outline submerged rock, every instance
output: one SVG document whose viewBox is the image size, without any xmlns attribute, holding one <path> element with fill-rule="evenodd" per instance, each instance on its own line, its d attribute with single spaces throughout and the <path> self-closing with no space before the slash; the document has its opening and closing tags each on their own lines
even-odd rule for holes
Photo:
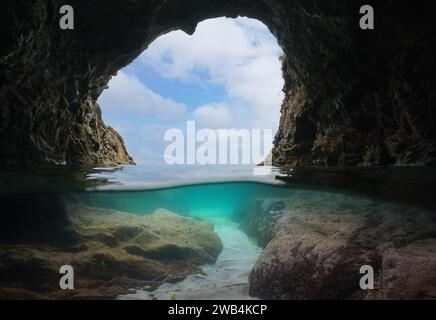
<svg viewBox="0 0 436 320">
<path fill-rule="evenodd" d="M 192 273 L 197 271 L 200 265 L 215 261 L 222 248 L 221 240 L 214 232 L 211 224 L 180 216 L 165 210 L 157 210 L 153 215 L 141 216 L 119 212 L 107 212 L 102 210 L 80 206 L 74 206 L 71 211 L 69 228 L 73 229 L 78 236 L 73 247 L 61 247 L 48 244 L 0 245 L 0 297 L 9 299 L 14 298 L 33 298 L 92 299 L 114 298 L 132 288 L 148 285 L 157 286 L 163 282 L 183 278 Z M 73 265 L 75 277 L 75 289 L 64 291 L 59 289 L 59 268 L 63 265 Z"/>
<path fill-rule="evenodd" d="M 258 238 L 265 249 L 253 268 L 250 278 L 250 294 L 261 298 L 274 299 L 409 299 L 436 298 L 436 216 L 432 213 L 413 208 L 365 199 L 328 193 L 309 196 L 311 193 L 299 192 L 294 199 L 285 200 L 263 199 L 245 207 L 246 216 L 242 226 L 249 234 Z M 375 290 L 366 291 L 360 290 L 359 281 L 362 276 L 359 272 L 363 265 L 373 266 L 375 273 Z"/>
<path fill-rule="evenodd" d="M 250 300 L 255 298 L 248 296 L 249 287 L 248 280 L 251 269 L 254 263 L 261 252 L 261 249 L 251 242 L 247 235 L 240 230 L 237 224 L 230 223 L 224 220 L 215 220 L 215 231 L 222 239 L 224 248 L 218 257 L 215 263 L 202 266 L 200 273 L 190 275 L 182 281 L 173 283 L 164 283 L 160 287 L 153 291 L 147 290 L 139 290 L 134 293 L 128 295 L 120 296 L 119 299 L 126 300 L 219 300 L 225 299 L 228 300 Z"/>
</svg>

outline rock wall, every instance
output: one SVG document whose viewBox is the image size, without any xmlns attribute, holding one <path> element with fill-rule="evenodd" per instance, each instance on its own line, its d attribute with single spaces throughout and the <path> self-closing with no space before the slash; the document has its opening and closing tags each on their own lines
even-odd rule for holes
<svg viewBox="0 0 436 320">
<path fill-rule="evenodd" d="M 436 242 L 436 225 L 433 212 L 362 198 L 330 193 L 301 192 L 296 192 L 294 199 L 264 199 L 248 204 L 245 209 L 246 215 L 241 227 L 250 235 L 257 238 L 264 251 L 258 259 L 250 275 L 250 295 L 265 299 L 434 299 L 436 292 L 436 255 L 434 249 Z M 361 290 L 359 285 L 362 275 L 359 268 L 368 264 L 374 268 L 374 290 Z"/>
<path fill-rule="evenodd" d="M 405 1 L 382 0 L 373 3 L 376 13 L 376 31 L 363 31 L 358 28 L 360 6 L 368 3 L 358 0 L 209 0 L 180 1 L 176 0 L 97 0 L 91 1 L 69 0 L 76 14 L 74 31 L 60 31 L 58 9 L 66 1 L 54 0 L 3 0 L 0 5 L 2 42 L 0 49 L 0 163 L 56 163 L 100 165 L 132 162 L 119 135 L 104 125 L 96 101 L 114 74 L 133 60 L 159 35 L 175 29 L 193 33 L 197 23 L 207 18 L 244 15 L 263 21 L 276 36 L 286 55 L 284 60 L 285 94 L 280 129 L 275 141 L 274 162 L 280 165 L 324 165 L 433 164 L 435 159 L 435 76 L 436 30 L 433 26 L 436 4 L 426 1 L 411 4 Z"/>
<path fill-rule="evenodd" d="M 435 65 L 434 52 L 436 41 L 433 18 L 436 13 L 436 6 L 422 1 L 411 4 L 407 1 L 373 1 L 376 23 L 374 31 L 363 31 L 358 28 L 357 5 L 360 1 L 348 1 L 348 5 L 335 1 L 329 1 L 329 5 L 314 5 L 310 10 L 294 11 L 290 17 L 294 37 L 283 64 L 286 97 L 283 105 L 280 126 L 275 142 L 274 159 L 277 165 L 426 165 L 435 163 L 435 133 L 433 129 L 435 122 L 435 77 L 432 71 Z"/>
<path fill-rule="evenodd" d="M 1 5 L 2 43 L 0 54 L 0 75 L 1 79 L 0 100 L 1 108 L 0 119 L 0 158 L 2 163 L 45 163 L 95 165 L 129 164 L 134 162 L 128 155 L 122 139 L 115 130 L 104 125 L 99 107 L 96 101 L 97 97 L 96 92 L 105 86 L 95 75 L 96 70 L 102 67 L 87 60 L 86 55 L 80 55 L 81 45 L 74 45 L 81 40 L 70 33 L 60 34 L 56 12 L 58 8 L 56 1 L 3 1 Z"/>
</svg>

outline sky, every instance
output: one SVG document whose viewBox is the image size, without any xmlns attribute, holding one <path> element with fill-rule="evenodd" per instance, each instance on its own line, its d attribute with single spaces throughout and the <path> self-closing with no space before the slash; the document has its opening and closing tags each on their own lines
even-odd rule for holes
<svg viewBox="0 0 436 320">
<path fill-rule="evenodd" d="M 283 53 L 275 38 L 264 24 L 256 20 L 241 17 L 236 19 L 224 18 L 206 20 L 198 24 L 195 34 L 191 36 L 181 31 L 173 31 L 158 38 L 131 64 L 114 76 L 98 101 L 101 107 L 104 121 L 119 132 L 124 139 L 128 151 L 138 165 L 164 164 L 164 151 L 169 142 L 164 142 L 165 133 L 168 129 L 177 128 L 185 131 L 187 121 L 195 120 L 197 129 L 208 128 L 213 130 L 224 129 L 271 129 L 276 133 L 279 123 L 280 109 L 284 96 L 282 90 L 284 82 L 279 58 Z"/>
</svg>

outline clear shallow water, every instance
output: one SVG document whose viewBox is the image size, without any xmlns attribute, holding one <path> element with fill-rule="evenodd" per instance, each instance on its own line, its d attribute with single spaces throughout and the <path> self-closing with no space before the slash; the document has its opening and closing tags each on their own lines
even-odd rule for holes
<svg viewBox="0 0 436 320">
<path fill-rule="evenodd" d="M 215 264 L 201 266 L 202 273 L 191 275 L 179 283 L 165 283 L 153 292 L 140 290 L 133 294 L 119 297 L 125 299 L 193 299 L 199 298 L 212 299 L 248 299 L 248 275 L 261 251 L 239 227 L 239 209 L 260 199 L 287 201 L 292 204 L 304 203 L 303 207 L 315 215 L 338 209 L 346 215 L 363 215 L 375 210 L 390 212 L 386 217 L 393 220 L 394 227 L 403 224 L 402 218 L 393 217 L 400 211 L 415 217 L 421 208 L 436 212 L 435 188 L 436 180 L 435 170 L 431 168 L 295 168 L 283 169 L 273 168 L 268 175 L 254 175 L 253 167 L 157 167 L 125 166 L 127 167 L 85 169 L 54 167 L 12 168 L 0 172 L 0 210 L 0 240 L 9 244 L 34 243 L 35 239 L 39 241 L 63 240 L 64 235 L 60 228 L 68 222 L 64 219 L 62 199 L 101 210 L 109 214 L 113 212 L 126 212 L 141 216 L 153 214 L 157 209 L 165 209 L 181 215 L 214 222 L 216 231 L 224 245 L 223 251 Z M 430 225 L 435 218 L 425 216 L 421 220 L 417 219 L 420 225 Z M 399 209 L 395 202 L 419 209 L 415 211 Z M 419 231 L 411 230 L 417 234 L 436 234 L 436 229 Z M 406 227 L 405 235 L 410 233 Z M 374 202 L 368 205 L 368 199 Z"/>
<path fill-rule="evenodd" d="M 124 300 L 213 300 L 217 299 L 238 300 L 247 300 L 255 298 L 249 296 L 248 292 L 249 288 L 248 279 L 252 268 L 256 260 L 261 253 L 261 249 L 248 238 L 246 234 L 239 230 L 238 225 L 233 223 L 226 219 L 214 219 L 215 226 L 214 230 L 219 235 L 223 242 L 223 250 L 214 264 L 206 265 L 201 268 L 201 273 L 191 275 L 181 282 L 175 283 L 166 283 L 162 285 L 157 289 L 153 291 L 139 290 L 132 294 L 120 296 L 119 299 Z"/>
<path fill-rule="evenodd" d="M 206 219 L 213 218 L 231 218 L 235 209 L 236 209 L 243 203 L 261 197 L 290 197 L 295 193 L 295 189 L 282 188 L 272 185 L 249 182 L 232 182 L 228 183 L 200 184 L 186 186 L 153 190 L 140 191 L 100 192 L 89 192 L 76 194 L 80 201 L 89 206 L 133 213 L 143 215 L 152 213 L 156 210 L 162 208 L 184 215 L 193 217 Z"/>
<path fill-rule="evenodd" d="M 199 220 L 211 221 L 214 226 L 214 231 L 220 238 L 223 244 L 223 250 L 214 264 L 208 264 L 201 267 L 201 273 L 189 275 L 185 280 L 175 283 L 165 283 L 153 291 L 139 290 L 132 294 L 122 296 L 118 299 L 159 300 L 222 299 L 238 300 L 255 299 L 249 296 L 249 275 L 262 249 L 239 228 L 237 212 L 241 206 L 259 198 L 278 199 L 288 199 L 300 196 L 297 189 L 283 187 L 286 183 L 275 179 L 274 171 L 265 176 L 253 176 L 253 168 L 245 168 L 239 171 L 232 169 L 226 171 L 221 169 L 208 175 L 206 170 L 185 172 L 177 177 L 167 176 L 168 172 L 164 172 L 161 182 L 154 176 L 146 183 L 142 182 L 140 177 L 131 175 L 132 171 L 124 171 L 115 177 L 120 181 L 85 192 L 75 193 L 70 195 L 86 206 L 115 211 L 126 212 L 141 215 L 150 215 L 160 208 Z M 105 172 L 89 175 L 93 178 L 104 176 L 115 181 L 113 174 Z M 309 193 L 315 197 L 322 192 L 313 191 Z M 148 172 L 150 177 L 153 172 Z"/>
</svg>

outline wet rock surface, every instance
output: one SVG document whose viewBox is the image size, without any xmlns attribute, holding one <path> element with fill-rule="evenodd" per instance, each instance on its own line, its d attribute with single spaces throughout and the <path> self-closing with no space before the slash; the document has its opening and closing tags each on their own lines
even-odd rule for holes
<svg viewBox="0 0 436 320">
<path fill-rule="evenodd" d="M 5 299 L 115 299 L 118 295 L 128 293 L 132 288 L 156 287 L 165 282 L 179 281 L 188 275 L 197 272 L 199 267 L 206 263 L 213 263 L 223 248 L 221 241 L 214 232 L 211 224 L 182 217 L 165 210 L 159 210 L 148 216 L 141 216 L 118 212 L 109 212 L 87 207 L 79 206 L 71 209 L 73 213 L 69 215 L 70 223 L 65 226 L 64 234 L 75 233 L 74 240 L 61 245 L 44 239 L 39 243 L 34 241 L 30 243 L 3 240 L 0 244 L 0 298 Z M 59 270 L 62 265 L 71 265 L 74 269 L 75 290 L 60 290 L 59 285 L 60 276 Z"/>
<path fill-rule="evenodd" d="M 132 162 L 119 135 L 112 129 L 104 125 L 96 101 L 114 74 L 132 61 L 159 35 L 178 28 L 193 34 L 197 23 L 207 18 L 242 15 L 262 20 L 271 30 L 286 54 L 283 63 L 286 97 L 283 105 L 279 131 L 275 141 L 274 162 L 278 165 L 326 165 L 435 164 L 435 149 L 435 58 L 436 30 L 434 26 L 435 2 L 422 1 L 413 5 L 405 1 L 382 0 L 375 3 L 376 31 L 362 31 L 359 26 L 361 0 L 316 1 L 288 0 L 216 0 L 205 2 L 201 0 L 185 2 L 176 0 L 156 1 L 134 0 L 87 1 L 69 0 L 76 13 L 76 30 L 60 31 L 58 10 L 63 1 L 36 0 L 31 3 L 25 0 L 7 0 L 0 3 L 2 42 L 0 49 L 0 161 L 4 163 L 56 163 L 102 165 Z"/>
<path fill-rule="evenodd" d="M 329 193 L 305 197 L 305 192 L 298 192 L 294 200 L 264 199 L 243 208 L 247 214 L 241 226 L 249 235 L 256 237 L 264 247 L 264 251 L 256 263 L 250 276 L 250 294 L 265 299 L 434 299 L 436 295 L 436 217 L 433 213 L 419 209 L 348 196 Z M 373 266 L 375 274 L 375 289 L 368 291 L 361 290 L 359 283 L 362 276 L 359 272 L 363 265 Z"/>
</svg>

